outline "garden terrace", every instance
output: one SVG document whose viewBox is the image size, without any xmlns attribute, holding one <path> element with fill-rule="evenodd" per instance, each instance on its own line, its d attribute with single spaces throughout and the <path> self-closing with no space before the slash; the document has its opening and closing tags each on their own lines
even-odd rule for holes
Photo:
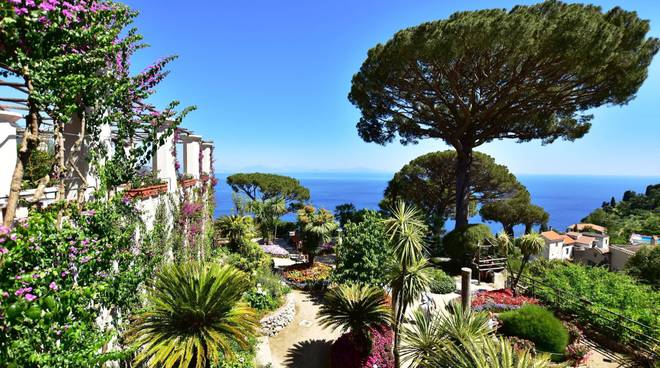
<svg viewBox="0 0 660 368">
<path fill-rule="evenodd" d="M 140 124 L 127 142 L 121 126 L 108 121 L 95 128 L 85 124 L 78 116 L 74 116 L 59 130 L 47 111 L 40 111 L 38 117 L 40 122 L 37 144 L 32 150 L 44 152 L 51 160 L 45 172 L 49 177 L 49 181 L 24 182 L 16 214 L 18 218 L 27 216 L 27 204 L 47 206 L 61 199 L 72 200 L 88 200 L 94 191 L 100 189 L 103 180 L 100 168 L 112 159 L 113 153 L 119 149 L 142 156 L 133 158 L 146 163 L 140 169 L 142 175 L 150 173 L 155 181 L 163 183 L 164 187 L 143 191 L 135 187 L 137 182 L 121 184 L 115 189 L 127 189 L 129 197 L 143 200 L 143 206 L 151 215 L 156 208 L 153 199 L 169 193 L 177 193 L 209 185 L 211 181 L 213 149 L 213 143 L 187 129 L 178 127 L 178 122 L 167 120 L 156 129 L 148 124 Z M 0 155 L 3 159 L 0 165 L 0 218 L 1 221 L 10 192 L 12 176 L 18 157 L 16 148 L 23 139 L 26 131 L 26 120 L 29 114 L 28 101 L 26 97 L 27 86 L 15 78 L 0 80 Z M 147 107 L 152 113 L 157 114 L 155 109 Z M 159 139 L 163 144 L 152 144 Z M 136 149 L 143 147 L 153 152 Z M 65 164 L 59 167 L 57 160 Z M 183 160 L 182 166 L 179 160 L 180 156 Z M 60 149 L 63 157 L 59 158 Z"/>
</svg>

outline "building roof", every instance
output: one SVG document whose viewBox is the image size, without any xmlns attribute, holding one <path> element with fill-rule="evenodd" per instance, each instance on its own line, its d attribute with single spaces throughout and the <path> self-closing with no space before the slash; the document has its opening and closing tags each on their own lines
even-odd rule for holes
<svg viewBox="0 0 660 368">
<path fill-rule="evenodd" d="M 573 224 L 569 226 L 567 230 L 570 231 L 575 231 L 576 229 L 580 232 L 588 228 L 594 231 L 601 233 L 605 233 L 607 232 L 607 228 L 602 226 L 589 223 L 581 223 L 577 224 Z"/>
<path fill-rule="evenodd" d="M 548 231 L 541 232 L 541 235 L 546 239 L 550 241 L 562 241 L 564 240 L 564 236 L 559 234 L 556 232 L 552 230 Z"/>
<path fill-rule="evenodd" d="M 595 240 L 595 238 L 594 237 L 586 236 L 579 236 L 576 240 L 575 238 L 575 243 L 577 243 L 591 246 Z"/>
<path fill-rule="evenodd" d="M 564 235 L 564 245 L 571 245 L 575 243 L 575 239 L 568 235 Z"/>
</svg>

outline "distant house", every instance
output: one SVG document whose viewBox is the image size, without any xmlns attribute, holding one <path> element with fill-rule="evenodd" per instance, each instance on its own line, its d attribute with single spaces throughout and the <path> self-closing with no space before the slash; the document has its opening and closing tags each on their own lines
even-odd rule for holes
<svg viewBox="0 0 660 368">
<path fill-rule="evenodd" d="M 610 245 L 610 270 L 615 271 L 619 271 L 624 269 L 627 262 L 631 257 L 641 249 L 648 246 L 659 246 L 657 245 Z"/>
<path fill-rule="evenodd" d="M 566 234 L 566 236 L 572 238 L 574 241 L 574 247 L 582 249 L 589 249 L 594 247 L 599 249 L 606 254 L 609 250 L 609 235 L 592 232 L 575 232 L 571 231 Z"/>
<path fill-rule="evenodd" d="M 573 239 L 557 232 L 551 230 L 540 233 L 545 241 L 545 246 L 541 256 L 550 260 L 570 260 L 572 257 L 574 243 Z"/>
<path fill-rule="evenodd" d="M 604 235 L 607 233 L 607 228 L 599 225 L 588 223 L 579 223 L 577 224 L 573 224 L 568 227 L 566 231 L 569 232 L 575 232 L 580 233 L 589 232 Z"/>
<path fill-rule="evenodd" d="M 660 235 L 647 235 L 632 233 L 629 239 L 631 245 L 656 245 L 660 244 Z"/>
<path fill-rule="evenodd" d="M 608 251 L 604 251 L 597 247 L 593 247 L 591 248 L 574 248 L 573 253 L 573 262 L 583 264 L 589 266 L 599 266 L 608 265 L 610 262 L 610 257 L 611 255 L 608 247 Z"/>
</svg>

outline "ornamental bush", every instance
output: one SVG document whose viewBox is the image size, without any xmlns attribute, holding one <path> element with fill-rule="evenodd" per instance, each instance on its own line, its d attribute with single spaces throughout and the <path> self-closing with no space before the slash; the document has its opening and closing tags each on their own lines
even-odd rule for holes
<svg viewBox="0 0 660 368">
<path fill-rule="evenodd" d="M 352 335 L 350 332 L 343 335 L 332 344 L 331 351 L 331 368 L 371 368 L 375 367 L 382 368 L 394 368 L 394 359 L 392 355 L 393 333 L 389 326 L 381 326 L 383 327 L 370 329 L 370 333 L 372 342 L 369 355 L 365 357 L 361 356 L 358 349 L 354 347 Z"/>
<path fill-rule="evenodd" d="M 513 336 L 528 340 L 533 342 L 537 348 L 545 352 L 560 353 L 564 352 L 569 341 L 568 331 L 559 319 L 554 316 L 553 313 L 540 306 L 531 304 L 527 304 L 517 310 L 505 312 L 500 314 L 500 318 L 503 323 L 500 332 L 508 336 Z"/>
<path fill-rule="evenodd" d="M 388 241 L 388 237 L 385 232 L 384 220 L 374 211 L 365 211 L 360 222 L 347 222 L 344 226 L 341 243 L 335 247 L 336 257 L 336 266 L 332 278 L 335 283 L 360 283 L 372 285 L 383 285 L 387 282 L 385 271 L 392 261 L 392 256 Z"/>
<path fill-rule="evenodd" d="M 51 206 L 45 210 L 32 212 L 26 221 L 17 223 L 13 229 L 0 227 L 0 361 L 10 366 L 31 367 L 99 367 L 106 360 L 122 359 L 122 353 L 102 354 L 99 349 L 111 339 L 110 331 L 121 328 L 118 318 L 110 320 L 108 316 L 126 315 L 139 304 L 140 293 L 135 293 L 143 281 L 150 279 L 163 254 L 150 251 L 154 248 L 144 245 L 135 251 L 133 237 L 140 220 L 132 204 L 116 199 L 111 201 L 88 203 L 86 209 L 79 212 L 77 208 Z M 97 319 L 101 314 L 107 317 L 97 325 Z M 58 214 L 65 216 L 58 228 Z"/>
<path fill-rule="evenodd" d="M 430 292 L 438 294 L 446 294 L 454 292 L 456 289 L 456 281 L 452 277 L 448 275 L 443 271 L 439 269 L 431 269 L 431 273 Z"/>
<path fill-rule="evenodd" d="M 442 240 L 443 248 L 452 260 L 452 265 L 457 269 L 468 264 L 473 257 L 479 243 L 483 243 L 484 240 L 493 237 L 489 227 L 484 224 L 470 224 L 456 229 L 455 229 L 445 235 Z"/>
</svg>

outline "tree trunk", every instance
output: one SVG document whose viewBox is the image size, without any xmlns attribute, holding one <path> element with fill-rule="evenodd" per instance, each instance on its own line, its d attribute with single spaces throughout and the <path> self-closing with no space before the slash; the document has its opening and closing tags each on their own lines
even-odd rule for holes
<svg viewBox="0 0 660 368">
<path fill-rule="evenodd" d="M 508 224 L 503 224 L 503 228 L 506 233 L 512 238 L 514 238 L 514 225 Z"/>
<path fill-rule="evenodd" d="M 16 212 L 18 205 L 24 172 L 24 170 L 29 160 L 30 153 L 38 146 L 39 138 L 39 123 L 38 110 L 32 97 L 33 85 L 29 76 L 29 72 L 26 68 L 23 72 L 25 82 L 28 88 L 28 102 L 29 112 L 24 133 L 18 153 L 18 159 L 15 166 L 10 186 L 10 191 L 8 197 L 4 219 L 4 226 L 11 226 L 15 218 Z"/>
<path fill-rule="evenodd" d="M 525 234 L 530 234 L 533 230 L 533 224 L 525 224 Z"/>
<path fill-rule="evenodd" d="M 457 149 L 456 174 L 456 218 L 455 229 L 467 225 L 469 216 L 469 197 L 470 179 L 471 175 L 470 170 L 473 158 L 472 148 L 468 147 L 464 147 L 460 150 Z"/>
<path fill-rule="evenodd" d="M 530 256 L 524 256 L 522 260 L 521 266 L 517 276 L 516 276 L 511 287 L 514 296 L 517 296 L 518 294 L 516 290 L 516 288 L 524 271 L 524 269 L 529 260 Z"/>
</svg>

